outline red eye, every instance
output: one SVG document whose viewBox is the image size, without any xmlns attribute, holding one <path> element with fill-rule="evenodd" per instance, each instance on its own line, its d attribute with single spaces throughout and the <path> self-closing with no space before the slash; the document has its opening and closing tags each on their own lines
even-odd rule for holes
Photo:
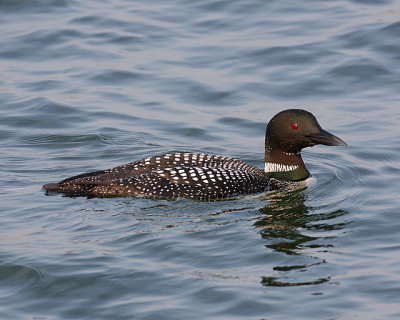
<svg viewBox="0 0 400 320">
<path fill-rule="evenodd" d="M 296 123 L 292 123 L 291 126 L 293 130 L 297 130 L 298 128 L 298 124 Z"/>
</svg>

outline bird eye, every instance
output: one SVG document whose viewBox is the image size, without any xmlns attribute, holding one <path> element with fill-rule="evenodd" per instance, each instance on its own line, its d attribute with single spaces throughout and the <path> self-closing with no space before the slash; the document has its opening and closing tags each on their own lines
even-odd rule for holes
<svg viewBox="0 0 400 320">
<path fill-rule="evenodd" d="M 293 130 L 297 130 L 298 128 L 298 124 L 296 123 L 292 123 L 291 126 Z"/>
</svg>

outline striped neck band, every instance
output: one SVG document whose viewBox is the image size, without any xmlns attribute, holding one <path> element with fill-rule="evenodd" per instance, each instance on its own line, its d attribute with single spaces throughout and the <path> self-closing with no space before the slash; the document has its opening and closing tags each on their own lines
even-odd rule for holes
<svg viewBox="0 0 400 320">
<path fill-rule="evenodd" d="M 274 172 L 284 172 L 293 171 L 295 170 L 300 167 L 297 165 L 287 165 L 276 163 L 265 163 L 265 173 Z"/>
</svg>

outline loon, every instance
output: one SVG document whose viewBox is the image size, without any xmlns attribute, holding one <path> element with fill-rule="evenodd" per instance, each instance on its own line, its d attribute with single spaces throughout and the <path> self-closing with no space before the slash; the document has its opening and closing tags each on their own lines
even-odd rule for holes
<svg viewBox="0 0 400 320">
<path fill-rule="evenodd" d="M 104 197 L 119 196 L 142 196 L 160 198 L 186 198 L 206 201 L 227 198 L 241 195 L 259 193 L 267 191 L 272 180 L 282 181 L 288 183 L 303 181 L 310 176 L 301 156 L 301 152 L 303 148 L 321 144 L 329 146 L 343 146 L 347 145 L 344 141 L 332 134 L 322 129 L 313 114 L 307 111 L 299 109 L 290 109 L 279 112 L 271 119 L 266 128 L 265 145 L 265 165 L 263 170 L 236 159 L 222 156 L 197 153 L 170 153 L 140 160 L 110 169 L 86 173 L 71 177 L 56 183 L 44 184 L 43 189 L 47 192 L 61 193 L 70 196 Z"/>
</svg>

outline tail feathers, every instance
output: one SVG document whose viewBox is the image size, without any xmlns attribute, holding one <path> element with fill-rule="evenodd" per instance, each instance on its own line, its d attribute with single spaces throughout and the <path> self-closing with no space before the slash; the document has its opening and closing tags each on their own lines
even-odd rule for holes
<svg viewBox="0 0 400 320">
<path fill-rule="evenodd" d="M 99 171 L 86 173 L 74 176 L 63 180 L 57 183 L 51 183 L 43 185 L 43 189 L 48 193 L 62 193 L 66 195 L 76 196 L 83 195 L 90 195 L 93 189 L 97 186 L 107 184 L 108 178 L 107 171 L 103 170 L 104 171 Z"/>
<path fill-rule="evenodd" d="M 53 183 L 49 183 L 51 184 L 47 184 L 43 185 L 43 189 L 48 193 L 63 193 L 63 194 L 72 196 L 87 195 L 91 193 L 91 190 L 96 186 L 92 184 L 75 184 Z"/>
<path fill-rule="evenodd" d="M 86 173 L 81 174 L 70 177 L 63 180 L 58 183 L 58 184 L 62 184 L 74 181 L 74 180 L 79 181 L 84 181 L 84 179 L 88 179 L 92 177 L 93 177 L 92 181 L 99 180 L 98 178 L 106 174 L 108 172 L 105 170 L 100 170 L 102 171 L 97 171 Z"/>
<path fill-rule="evenodd" d="M 51 192 L 62 192 L 62 189 L 61 184 L 57 183 L 50 183 L 48 184 L 44 184 L 42 188 L 46 191 Z"/>
</svg>

